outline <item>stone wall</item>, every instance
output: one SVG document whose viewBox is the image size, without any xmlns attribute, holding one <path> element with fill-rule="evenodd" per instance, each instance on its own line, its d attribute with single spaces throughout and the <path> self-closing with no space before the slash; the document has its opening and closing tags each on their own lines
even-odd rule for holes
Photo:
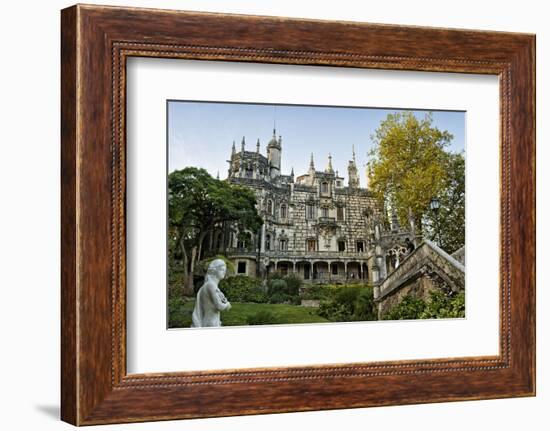
<svg viewBox="0 0 550 431">
<path fill-rule="evenodd" d="M 429 296 L 429 292 L 435 289 L 451 290 L 456 292 L 465 289 L 465 270 L 464 265 L 431 242 L 426 240 L 422 244 L 406 257 L 394 271 L 390 273 L 380 286 L 375 287 L 375 299 L 378 304 L 379 318 L 382 318 L 387 311 L 409 294 L 425 299 Z"/>
</svg>

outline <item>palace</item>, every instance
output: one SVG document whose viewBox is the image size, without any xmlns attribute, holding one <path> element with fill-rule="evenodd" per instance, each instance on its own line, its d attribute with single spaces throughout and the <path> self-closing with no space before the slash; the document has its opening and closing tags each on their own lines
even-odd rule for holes
<svg viewBox="0 0 550 431">
<path fill-rule="evenodd" d="M 260 151 L 260 140 L 257 141 L 255 151 L 246 151 L 244 137 L 241 143 L 240 152 L 236 150 L 234 141 L 229 160 L 228 181 L 248 187 L 254 191 L 257 199 L 257 208 L 264 222 L 260 232 L 237 232 L 229 227 L 217 233 L 212 243 L 233 261 L 237 273 L 264 278 L 273 271 L 298 274 L 307 283 L 330 283 L 369 282 L 377 286 L 399 265 L 399 261 L 411 252 L 421 239 L 416 236 L 413 222 L 406 229 L 400 226 L 395 215 L 388 220 L 382 208 L 367 187 L 361 187 L 354 149 L 348 164 L 348 181 L 332 168 L 332 159 L 329 153 L 326 169 L 320 171 L 315 168 L 313 153 L 306 173 L 295 177 L 293 168 L 288 176 L 281 172 L 282 140 L 273 129 L 273 135 L 267 145 L 265 157 Z"/>
</svg>

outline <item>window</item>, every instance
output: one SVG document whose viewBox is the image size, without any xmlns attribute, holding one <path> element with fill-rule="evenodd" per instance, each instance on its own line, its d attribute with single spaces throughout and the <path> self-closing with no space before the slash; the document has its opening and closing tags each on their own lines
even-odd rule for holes
<svg viewBox="0 0 550 431">
<path fill-rule="evenodd" d="M 328 194 L 329 192 L 329 186 L 328 182 L 325 182 L 321 183 L 321 193 L 324 194 Z"/>
<path fill-rule="evenodd" d="M 267 213 L 271 215 L 272 213 L 273 215 L 273 202 L 270 200 L 268 200 L 267 205 Z"/>
<path fill-rule="evenodd" d="M 287 206 L 286 204 L 282 204 L 280 208 L 280 216 L 282 219 L 286 219 L 287 217 Z"/>
<path fill-rule="evenodd" d="M 329 209 L 327 208 L 322 208 L 322 217 L 326 218 L 329 217 Z"/>
<path fill-rule="evenodd" d="M 332 275 L 338 275 L 338 265 L 336 264 L 332 264 Z"/>
<path fill-rule="evenodd" d="M 237 273 L 240 274 L 246 274 L 246 266 L 247 266 L 245 261 L 240 261 L 238 262 Z"/>
<path fill-rule="evenodd" d="M 339 240 L 338 243 L 338 250 L 339 252 L 343 252 L 345 251 L 346 245 L 344 240 Z"/>
<path fill-rule="evenodd" d="M 314 219 L 315 217 L 315 209 L 314 205 L 312 205 L 308 204 L 307 206 L 306 204 L 306 219 Z"/>
<path fill-rule="evenodd" d="M 337 221 L 343 221 L 344 219 L 344 208 L 342 207 L 337 207 Z"/>
<path fill-rule="evenodd" d="M 265 249 L 269 251 L 271 248 L 271 235 L 268 234 L 266 237 L 265 244 Z"/>
<path fill-rule="evenodd" d="M 316 240 L 314 239 L 308 239 L 307 242 L 307 251 L 316 251 Z"/>
<path fill-rule="evenodd" d="M 357 252 L 364 252 L 364 242 L 362 241 L 357 241 Z"/>
<path fill-rule="evenodd" d="M 281 239 L 280 242 L 280 250 L 284 251 L 288 250 L 288 240 L 286 239 Z"/>
</svg>

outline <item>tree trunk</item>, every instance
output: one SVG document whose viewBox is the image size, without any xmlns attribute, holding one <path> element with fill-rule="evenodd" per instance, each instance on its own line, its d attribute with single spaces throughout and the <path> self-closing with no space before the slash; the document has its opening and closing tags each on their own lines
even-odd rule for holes
<svg viewBox="0 0 550 431">
<path fill-rule="evenodd" d="M 196 260 L 197 248 L 195 245 L 191 250 L 191 256 L 189 268 L 185 281 L 183 296 L 194 296 L 194 283 L 193 279 L 195 262 Z"/>
<path fill-rule="evenodd" d="M 182 293 L 181 291 L 183 297 L 189 296 L 188 294 L 189 292 L 187 288 L 189 268 L 189 261 L 187 251 L 185 247 L 184 239 L 184 235 L 181 234 L 178 242 L 182 255 L 182 264 L 183 274 Z M 191 291 L 191 296 L 193 293 Z"/>
</svg>

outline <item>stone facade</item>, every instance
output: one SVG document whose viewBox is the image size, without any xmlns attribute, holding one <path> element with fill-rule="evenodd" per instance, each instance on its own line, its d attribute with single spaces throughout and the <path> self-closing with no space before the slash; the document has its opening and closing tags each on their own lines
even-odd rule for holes
<svg viewBox="0 0 550 431">
<path fill-rule="evenodd" d="M 254 151 L 247 151 L 244 137 L 238 152 L 234 142 L 230 155 L 227 181 L 253 189 L 257 199 L 257 208 L 264 222 L 260 232 L 238 232 L 231 226 L 223 226 L 210 240 L 210 245 L 214 250 L 225 254 L 233 261 L 237 273 L 265 278 L 270 272 L 279 271 L 284 274 L 296 273 L 307 282 L 328 283 L 370 282 L 374 285 L 380 284 L 418 242 L 412 222 L 407 228 L 400 227 L 395 216 L 388 219 L 387 214 L 367 187 L 361 187 L 353 149 L 348 165 L 347 180 L 332 168 L 332 158 L 329 153 L 326 167 L 323 171 L 315 169 L 314 158 L 312 153 L 307 173 L 295 177 L 293 168 L 288 176 L 281 173 L 282 139 L 273 129 L 273 135 L 267 145 L 266 155 L 261 154 L 259 139 Z"/>
</svg>

